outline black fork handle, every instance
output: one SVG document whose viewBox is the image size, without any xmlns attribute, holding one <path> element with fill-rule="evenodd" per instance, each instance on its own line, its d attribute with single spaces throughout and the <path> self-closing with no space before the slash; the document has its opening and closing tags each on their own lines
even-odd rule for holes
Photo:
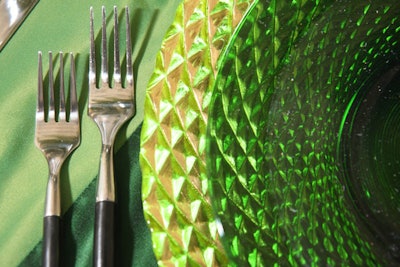
<svg viewBox="0 0 400 267">
<path fill-rule="evenodd" d="M 43 239 L 42 262 L 43 267 L 59 267 L 60 238 L 60 224 L 61 218 L 58 216 L 45 216 L 44 219 Z"/>
<path fill-rule="evenodd" d="M 109 267 L 114 266 L 114 216 L 115 202 L 107 201 L 96 202 L 95 215 L 95 222 L 94 245 L 94 252 L 93 267 Z"/>
</svg>

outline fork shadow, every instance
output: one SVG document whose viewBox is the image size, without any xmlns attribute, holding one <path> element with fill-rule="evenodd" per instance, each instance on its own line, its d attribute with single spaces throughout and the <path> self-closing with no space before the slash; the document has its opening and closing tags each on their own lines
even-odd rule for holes
<svg viewBox="0 0 400 267">
<path fill-rule="evenodd" d="M 61 222 L 61 230 L 62 228 L 60 239 L 60 266 L 73 266 L 73 261 L 76 257 L 77 251 L 77 242 L 74 236 L 74 231 L 72 225 L 72 219 L 74 215 L 74 206 L 72 205 L 68 210 L 62 217 Z M 63 206 L 68 203 L 72 203 L 71 183 L 70 180 L 69 168 L 68 168 L 70 160 L 69 161 L 69 157 L 64 164 L 65 164 L 61 172 L 61 178 L 60 184 L 62 189 L 61 193 Z"/>
<path fill-rule="evenodd" d="M 142 181 L 141 170 L 139 164 L 140 138 L 141 125 L 123 147 L 119 150 L 114 159 L 117 194 L 117 201 L 115 219 L 116 226 L 115 238 L 116 242 L 115 247 L 115 266 L 158 266 L 153 253 L 150 234 L 147 224 L 144 217 L 143 206 L 141 195 Z"/>
<path fill-rule="evenodd" d="M 139 39 L 140 33 L 136 30 L 138 25 L 144 20 L 144 10 L 139 8 L 134 10 L 132 15 L 130 15 L 130 35 L 132 42 L 132 53 L 135 57 L 132 62 L 133 70 L 135 92 L 134 97 L 136 94 L 138 71 L 146 50 L 150 43 L 150 39 L 155 27 L 156 22 L 159 15 L 159 10 L 153 10 L 150 21 L 151 22 L 146 29 L 140 45 L 137 44 L 137 40 Z M 95 37 L 95 48 L 96 62 L 101 62 L 101 40 L 102 36 L 100 30 Z M 118 32 L 120 36 L 119 40 L 125 40 L 125 37 L 120 34 L 125 30 L 125 23 L 122 23 L 125 16 L 125 10 L 120 10 L 118 16 Z M 110 56 L 107 63 L 108 69 L 109 84 L 113 84 L 112 75 L 114 63 L 113 58 Z M 121 60 L 121 80 L 124 81 L 126 76 L 126 57 L 124 56 Z M 113 38 L 108 38 L 107 47 L 108 55 L 113 55 L 114 51 L 114 43 Z M 112 23 L 113 19 L 113 13 L 111 12 L 106 18 L 106 24 Z M 100 77 L 101 69 L 96 67 L 96 77 Z M 109 35 L 110 36 L 114 36 L 114 29 L 113 27 Z M 122 49 L 119 53 L 125 53 Z"/>
<path fill-rule="evenodd" d="M 117 136 L 116 148 L 121 144 L 124 144 L 114 157 L 114 164 L 117 194 L 116 217 L 115 222 L 117 226 L 115 236 L 115 266 L 133 266 L 133 264 L 141 266 L 158 266 L 152 248 L 150 233 L 144 217 L 143 205 L 141 195 L 142 181 L 141 170 L 139 164 L 140 141 L 141 125 L 135 131 L 128 140 L 127 123 L 120 130 Z M 147 28 L 146 33 L 140 46 L 134 41 L 138 39 L 139 34 L 135 29 L 135 25 L 138 25 L 143 19 L 143 9 L 135 9 L 132 16 L 130 22 L 132 45 L 132 50 L 138 49 L 137 55 L 133 60 L 134 83 L 135 97 L 134 101 L 137 105 L 136 97 L 137 93 L 145 93 L 145 90 L 139 92 L 136 85 L 140 63 L 142 61 L 144 52 L 149 44 L 151 33 L 154 28 L 154 24 L 158 16 L 158 10 L 155 10 L 151 18 L 152 23 Z M 124 57 L 121 63 L 122 66 L 126 66 L 126 57 Z M 147 255 L 146 259 L 142 256 Z"/>
<path fill-rule="evenodd" d="M 154 28 L 155 22 L 156 22 L 159 15 L 159 10 L 157 9 L 155 10 L 154 10 L 150 20 L 153 23 L 148 26 L 146 33 L 140 46 L 137 50 L 137 55 L 133 63 L 134 74 L 136 78 L 137 77 L 140 64 L 142 62 L 145 51 L 147 48 L 150 42 L 149 41 L 153 32 L 155 27 Z M 141 9 L 137 9 L 134 13 L 131 29 L 134 28 L 133 25 L 138 25 L 142 19 L 143 15 L 143 10 Z M 136 40 L 138 37 L 138 33 L 134 31 L 133 30 L 132 36 L 132 40 Z M 133 51 L 135 51 L 135 46 L 133 46 Z"/>
</svg>

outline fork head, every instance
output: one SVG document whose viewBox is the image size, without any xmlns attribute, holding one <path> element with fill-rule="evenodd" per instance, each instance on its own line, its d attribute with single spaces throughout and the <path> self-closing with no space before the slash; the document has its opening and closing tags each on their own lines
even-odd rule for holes
<svg viewBox="0 0 400 267">
<path fill-rule="evenodd" d="M 129 10 L 126 6 L 126 65 L 125 86 L 123 85 L 121 77 L 120 52 L 119 46 L 118 21 L 118 16 L 117 9 L 114 5 L 114 28 L 113 41 L 114 45 L 113 54 L 113 63 L 114 67 L 113 74 L 113 85 L 109 80 L 107 45 L 106 20 L 106 15 L 105 8 L 102 6 L 102 30 L 101 45 L 101 69 L 100 73 L 99 86 L 97 86 L 96 69 L 96 59 L 93 16 L 93 8 L 90 9 L 90 38 L 91 42 L 89 64 L 89 89 L 88 114 L 97 124 L 103 134 L 103 143 L 112 143 L 114 139 L 115 135 L 122 124 L 134 115 L 135 111 L 134 96 L 134 86 L 131 43 L 129 16 Z"/>
<path fill-rule="evenodd" d="M 80 143 L 80 128 L 78 108 L 76 89 L 74 56 L 70 53 L 70 74 L 69 93 L 65 95 L 64 76 L 64 66 L 63 53 L 59 52 L 59 82 L 58 94 L 55 93 L 52 52 L 49 52 L 49 66 L 48 79 L 49 81 L 48 90 L 45 91 L 43 84 L 42 52 L 38 52 L 38 94 L 36 116 L 35 144 L 44 154 L 49 163 L 50 172 L 55 171 L 61 167 L 62 163 L 65 159 Z M 56 101 L 57 94 L 60 101 Z"/>
</svg>

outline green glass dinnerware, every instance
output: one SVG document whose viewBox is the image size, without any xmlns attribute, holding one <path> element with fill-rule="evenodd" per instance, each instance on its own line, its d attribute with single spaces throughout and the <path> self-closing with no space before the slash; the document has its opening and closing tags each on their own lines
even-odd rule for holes
<svg viewBox="0 0 400 267">
<path fill-rule="evenodd" d="M 207 163 L 213 206 L 217 216 L 224 245 L 232 261 L 239 266 L 385 266 L 398 265 L 400 261 L 400 144 L 399 140 L 400 118 L 400 1 L 346 1 L 258 1 L 242 23 L 221 62 L 210 106 L 207 142 Z"/>
</svg>

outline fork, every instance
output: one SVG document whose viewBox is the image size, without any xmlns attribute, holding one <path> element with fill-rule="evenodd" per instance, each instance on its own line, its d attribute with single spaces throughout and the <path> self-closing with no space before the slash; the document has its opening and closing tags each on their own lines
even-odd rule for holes
<svg viewBox="0 0 400 267">
<path fill-rule="evenodd" d="M 93 266 L 113 266 L 114 262 L 114 212 L 116 197 L 113 164 L 113 148 L 116 135 L 122 125 L 135 114 L 132 56 L 129 17 L 129 10 L 126 6 L 126 74 L 125 89 L 121 81 L 121 73 L 119 49 L 118 22 L 117 8 L 114 5 L 114 33 L 113 37 L 114 47 L 114 55 L 113 87 L 109 82 L 107 51 L 106 16 L 104 5 L 102 8 L 102 22 L 101 77 L 98 88 L 96 84 L 96 58 L 93 19 L 93 8 L 90 8 L 90 39 L 91 43 L 90 47 L 89 66 L 89 89 L 88 114 L 97 125 L 100 131 L 102 139 L 102 148 L 100 158 L 100 164 L 97 185 L 95 216 L 94 247 Z"/>
<path fill-rule="evenodd" d="M 48 90 L 48 95 L 45 95 L 43 85 L 42 53 L 38 52 L 38 94 L 36 114 L 35 141 L 36 146 L 41 150 L 48 162 L 49 174 L 45 203 L 45 207 L 43 227 L 43 247 L 42 256 L 43 266 L 47 267 L 59 265 L 60 226 L 61 212 L 60 185 L 60 172 L 64 161 L 70 154 L 80 143 L 80 126 L 76 90 L 75 66 L 73 54 L 70 54 L 70 68 L 69 99 L 69 106 L 67 108 L 68 100 L 65 94 L 64 81 L 64 69 L 63 52 L 59 53 L 59 102 L 58 106 L 55 101 L 55 96 L 52 53 L 49 51 L 49 68 L 48 77 L 49 81 Z M 44 99 L 48 96 L 48 102 Z"/>
</svg>

